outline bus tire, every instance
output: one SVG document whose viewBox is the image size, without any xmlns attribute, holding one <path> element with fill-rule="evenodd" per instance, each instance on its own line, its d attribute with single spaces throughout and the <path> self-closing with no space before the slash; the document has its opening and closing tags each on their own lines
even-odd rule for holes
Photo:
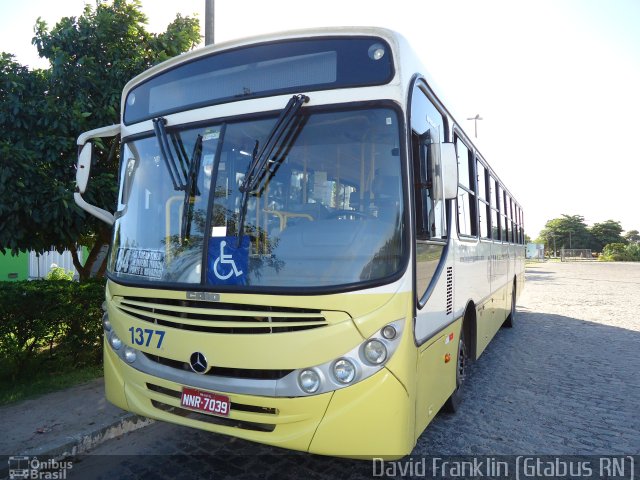
<svg viewBox="0 0 640 480">
<path fill-rule="evenodd" d="M 456 371 L 456 386 L 454 391 L 444 404 L 443 409 L 449 413 L 454 413 L 457 411 L 462 400 L 462 389 L 466 375 L 466 369 L 469 363 L 468 348 L 465 342 L 465 326 L 464 323 L 461 329 L 458 343 Z"/>
<path fill-rule="evenodd" d="M 504 327 L 509 328 L 513 328 L 515 323 L 516 313 L 516 284 L 515 279 L 512 290 L 512 296 L 510 313 L 503 324 Z"/>
</svg>

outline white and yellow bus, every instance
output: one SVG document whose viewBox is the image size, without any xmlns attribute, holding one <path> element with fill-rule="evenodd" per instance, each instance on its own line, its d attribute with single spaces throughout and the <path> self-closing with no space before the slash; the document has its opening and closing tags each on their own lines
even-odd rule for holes
<svg viewBox="0 0 640 480">
<path fill-rule="evenodd" d="M 104 317 L 104 366 L 107 399 L 116 406 L 148 417 L 285 448 L 337 456 L 402 456 L 411 452 L 420 434 L 443 406 L 455 411 L 468 364 L 481 354 L 500 326 L 513 324 L 516 300 L 523 287 L 524 238 L 521 208 L 447 109 L 407 42 L 395 32 L 377 28 L 328 28 L 276 34 L 212 45 L 166 61 L 130 81 L 123 90 L 121 123 L 81 134 L 76 200 L 80 206 L 113 226 Z M 86 203 L 82 197 L 90 177 L 91 138 L 122 135 L 118 201 L 113 214 Z"/>
</svg>

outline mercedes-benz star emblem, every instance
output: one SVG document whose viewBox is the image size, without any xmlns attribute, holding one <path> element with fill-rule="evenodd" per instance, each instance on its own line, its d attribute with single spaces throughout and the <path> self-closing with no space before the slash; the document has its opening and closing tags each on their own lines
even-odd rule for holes
<svg viewBox="0 0 640 480">
<path fill-rule="evenodd" d="M 208 365 L 206 357 L 200 352 L 194 352 L 190 357 L 190 366 L 193 371 L 199 374 L 203 374 L 207 371 Z"/>
</svg>

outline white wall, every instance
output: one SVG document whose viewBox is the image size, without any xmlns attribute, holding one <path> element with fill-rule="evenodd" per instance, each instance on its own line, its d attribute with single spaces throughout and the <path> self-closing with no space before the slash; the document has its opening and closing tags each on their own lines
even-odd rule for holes
<svg viewBox="0 0 640 480">
<path fill-rule="evenodd" d="M 29 261 L 29 278 L 33 279 L 38 278 L 43 278 L 48 274 L 51 269 L 52 263 L 63 268 L 68 271 L 70 270 L 74 272 L 74 276 L 78 274 L 73 264 L 71 251 L 66 250 L 61 254 L 54 250 L 39 255 L 32 251 L 30 252 Z"/>
</svg>

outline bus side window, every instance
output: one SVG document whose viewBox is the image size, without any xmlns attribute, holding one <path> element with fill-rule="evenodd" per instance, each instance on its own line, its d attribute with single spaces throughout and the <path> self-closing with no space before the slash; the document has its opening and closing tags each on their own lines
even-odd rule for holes
<svg viewBox="0 0 640 480">
<path fill-rule="evenodd" d="M 460 138 L 456 138 L 456 151 L 458 158 L 458 168 L 459 174 L 458 197 L 457 202 L 458 230 L 461 235 L 468 236 L 477 236 L 476 211 L 476 187 L 475 176 L 473 172 L 474 163 L 472 154 Z"/>
<path fill-rule="evenodd" d="M 479 160 L 476 162 L 477 170 L 478 199 L 478 203 L 479 233 L 481 238 L 490 238 L 489 221 L 491 213 L 489 202 L 489 198 L 487 194 L 487 177 L 486 170 L 483 164 Z"/>
<path fill-rule="evenodd" d="M 417 85 L 413 92 L 411 107 L 412 146 L 415 192 L 416 231 L 418 240 L 441 240 L 447 238 L 446 211 L 443 191 L 440 159 L 440 145 L 444 140 L 444 120 L 441 114 Z"/>
</svg>

